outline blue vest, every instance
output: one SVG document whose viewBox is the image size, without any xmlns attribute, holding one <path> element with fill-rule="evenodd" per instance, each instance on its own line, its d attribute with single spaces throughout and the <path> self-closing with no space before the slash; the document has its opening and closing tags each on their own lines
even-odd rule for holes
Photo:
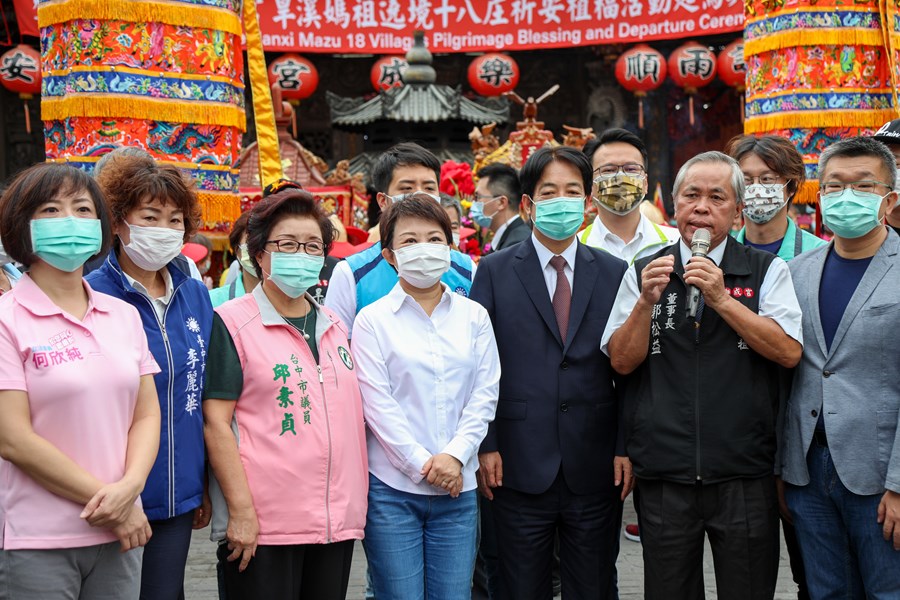
<svg viewBox="0 0 900 600">
<path fill-rule="evenodd" d="M 356 309 L 357 313 L 366 306 L 387 295 L 398 281 L 397 271 L 382 257 L 382 247 L 380 242 L 363 251 L 345 258 L 352 271 L 356 285 L 357 304 Z M 468 297 L 473 278 L 474 264 L 469 256 L 451 248 L 451 266 L 441 279 L 451 290 L 463 296 Z"/>
</svg>

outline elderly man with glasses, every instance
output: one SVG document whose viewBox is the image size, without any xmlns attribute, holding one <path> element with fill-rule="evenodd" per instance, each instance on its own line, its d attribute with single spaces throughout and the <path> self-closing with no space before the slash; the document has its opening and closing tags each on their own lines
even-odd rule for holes
<svg viewBox="0 0 900 600">
<path fill-rule="evenodd" d="M 785 499 L 793 520 L 804 561 L 811 598 L 897 598 L 900 582 L 900 381 L 895 374 L 900 345 L 900 269 L 898 265 L 900 237 L 882 221 L 897 201 L 895 159 L 887 147 L 872 138 L 849 138 L 831 145 L 819 159 L 820 203 L 825 224 L 834 232 L 833 243 L 804 254 L 789 263 L 802 313 L 805 344 L 786 412 L 782 475 Z"/>
</svg>

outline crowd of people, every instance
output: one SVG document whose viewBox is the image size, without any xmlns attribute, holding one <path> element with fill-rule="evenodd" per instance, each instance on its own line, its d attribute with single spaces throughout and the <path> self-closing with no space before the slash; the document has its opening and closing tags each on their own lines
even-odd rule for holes
<svg viewBox="0 0 900 600">
<path fill-rule="evenodd" d="M 648 189 L 648 152 L 638 135 L 610 129 L 582 148 L 546 147 L 534 152 L 519 171 L 501 164 L 481 169 L 469 216 L 457 199 L 439 192 L 440 162 L 415 143 L 400 143 L 381 154 L 370 175 L 382 213 L 365 249 L 340 260 L 330 255 L 338 230 L 312 195 L 293 182 L 280 181 L 235 222 L 228 241 L 235 257 L 224 285 L 209 291 L 182 249 L 200 225 L 197 192 L 181 172 L 133 149 L 117 149 L 99 162 L 93 176 L 63 164 L 38 164 L 13 177 L 0 198 L 0 483 L 0 599 L 183 599 L 185 567 L 193 530 L 211 525 L 221 599 L 345 599 L 355 542 L 362 539 L 368 565 L 368 596 L 380 600 L 469 600 L 474 585 L 489 599 L 526 600 L 618 598 L 616 566 L 625 500 L 632 492 L 638 523 L 626 525 L 627 536 L 642 542 L 646 599 L 702 599 L 704 539 L 711 544 L 719 598 L 771 600 L 775 594 L 782 529 L 799 598 L 900 598 L 900 384 L 891 367 L 900 353 L 899 185 L 900 119 L 871 136 L 842 139 L 819 157 L 819 209 L 833 237 L 829 243 L 795 225 L 788 212 L 805 179 L 804 160 L 788 140 L 773 136 L 735 138 L 723 152 L 707 151 L 686 161 L 673 180 L 674 226 L 652 222 L 640 209 Z M 492 249 L 477 263 L 459 250 L 461 221 L 466 217 L 492 238 Z M 590 202 L 597 214 L 585 227 Z"/>
</svg>

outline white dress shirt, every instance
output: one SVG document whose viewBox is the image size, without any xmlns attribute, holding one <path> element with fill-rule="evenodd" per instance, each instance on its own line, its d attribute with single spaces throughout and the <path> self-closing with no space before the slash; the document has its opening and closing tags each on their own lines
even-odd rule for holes
<svg viewBox="0 0 900 600">
<path fill-rule="evenodd" d="M 787 335 L 803 344 L 801 325 L 802 316 L 787 263 L 776 256 L 765 275 L 759 291 L 759 316 L 773 319 Z M 626 272 L 620 285 L 615 302 L 601 341 L 601 350 L 609 356 L 608 345 L 611 337 L 624 323 L 631 313 L 640 295 L 637 279 L 636 269 L 632 266 Z M 723 259 L 727 240 L 725 240 L 707 254 L 709 258 L 718 265 Z M 681 264 L 686 265 L 691 257 L 691 249 L 681 240 L 680 247 Z"/>
<path fill-rule="evenodd" d="M 514 215 L 508 220 L 503 224 L 499 226 L 492 239 L 491 245 L 496 249 L 494 241 L 498 242 L 501 240 L 503 235 L 510 225 L 517 219 L 519 219 L 519 215 Z"/>
<path fill-rule="evenodd" d="M 357 297 L 356 282 L 349 264 L 342 259 L 334 268 L 328 283 L 328 290 L 325 297 L 324 306 L 335 312 L 341 321 L 347 327 L 348 339 L 352 338 L 353 328 L 357 313 Z"/>
<path fill-rule="evenodd" d="M 557 272 L 555 268 L 550 265 L 550 261 L 555 255 L 543 245 L 532 232 L 532 240 L 539 260 L 550 297 L 552 299 L 555 292 L 557 279 Z M 576 237 L 572 242 L 560 255 L 565 259 L 566 265 L 564 268 L 564 273 L 569 281 L 570 290 L 574 290 L 574 269 L 577 251 L 577 246 L 578 242 Z"/>
<path fill-rule="evenodd" d="M 172 279 L 168 271 L 168 267 L 163 267 L 160 271 L 165 281 L 166 289 L 164 296 L 157 298 L 152 297 L 147 289 L 138 281 L 123 271 L 128 281 L 135 290 L 150 300 L 159 322 L 163 324 L 166 308 L 174 293 L 174 289 Z M 194 262 L 189 259 L 190 264 Z"/>
<path fill-rule="evenodd" d="M 442 495 L 448 492 L 431 485 L 422 476 L 421 469 L 434 454 L 447 453 L 463 463 L 463 492 L 476 488 L 477 452 L 495 413 L 499 390 L 500 368 L 499 357 L 490 318 L 482 305 L 449 290 L 444 284 L 441 300 L 430 316 L 398 283 L 388 295 L 361 310 L 356 320 L 352 344 L 363 402 L 370 473 L 395 490 L 424 495 Z"/>
<path fill-rule="evenodd" d="M 636 260 L 657 252 L 667 246 L 680 240 L 680 232 L 675 228 L 661 225 L 656 227 L 646 216 L 642 214 L 634 235 L 630 241 L 626 243 L 617 235 L 611 232 L 597 215 L 594 220 L 587 238 L 581 240 L 587 245 L 607 252 L 625 261 L 630 265 Z"/>
</svg>

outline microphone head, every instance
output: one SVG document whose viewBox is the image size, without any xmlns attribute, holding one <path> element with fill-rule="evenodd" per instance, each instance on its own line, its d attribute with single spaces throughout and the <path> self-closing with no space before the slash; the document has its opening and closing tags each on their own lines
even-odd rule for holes
<svg viewBox="0 0 900 600">
<path fill-rule="evenodd" d="M 708 251 L 711 243 L 711 236 L 709 230 L 703 228 L 695 230 L 691 242 L 691 249 L 693 254 L 701 254 L 705 255 Z"/>
</svg>

